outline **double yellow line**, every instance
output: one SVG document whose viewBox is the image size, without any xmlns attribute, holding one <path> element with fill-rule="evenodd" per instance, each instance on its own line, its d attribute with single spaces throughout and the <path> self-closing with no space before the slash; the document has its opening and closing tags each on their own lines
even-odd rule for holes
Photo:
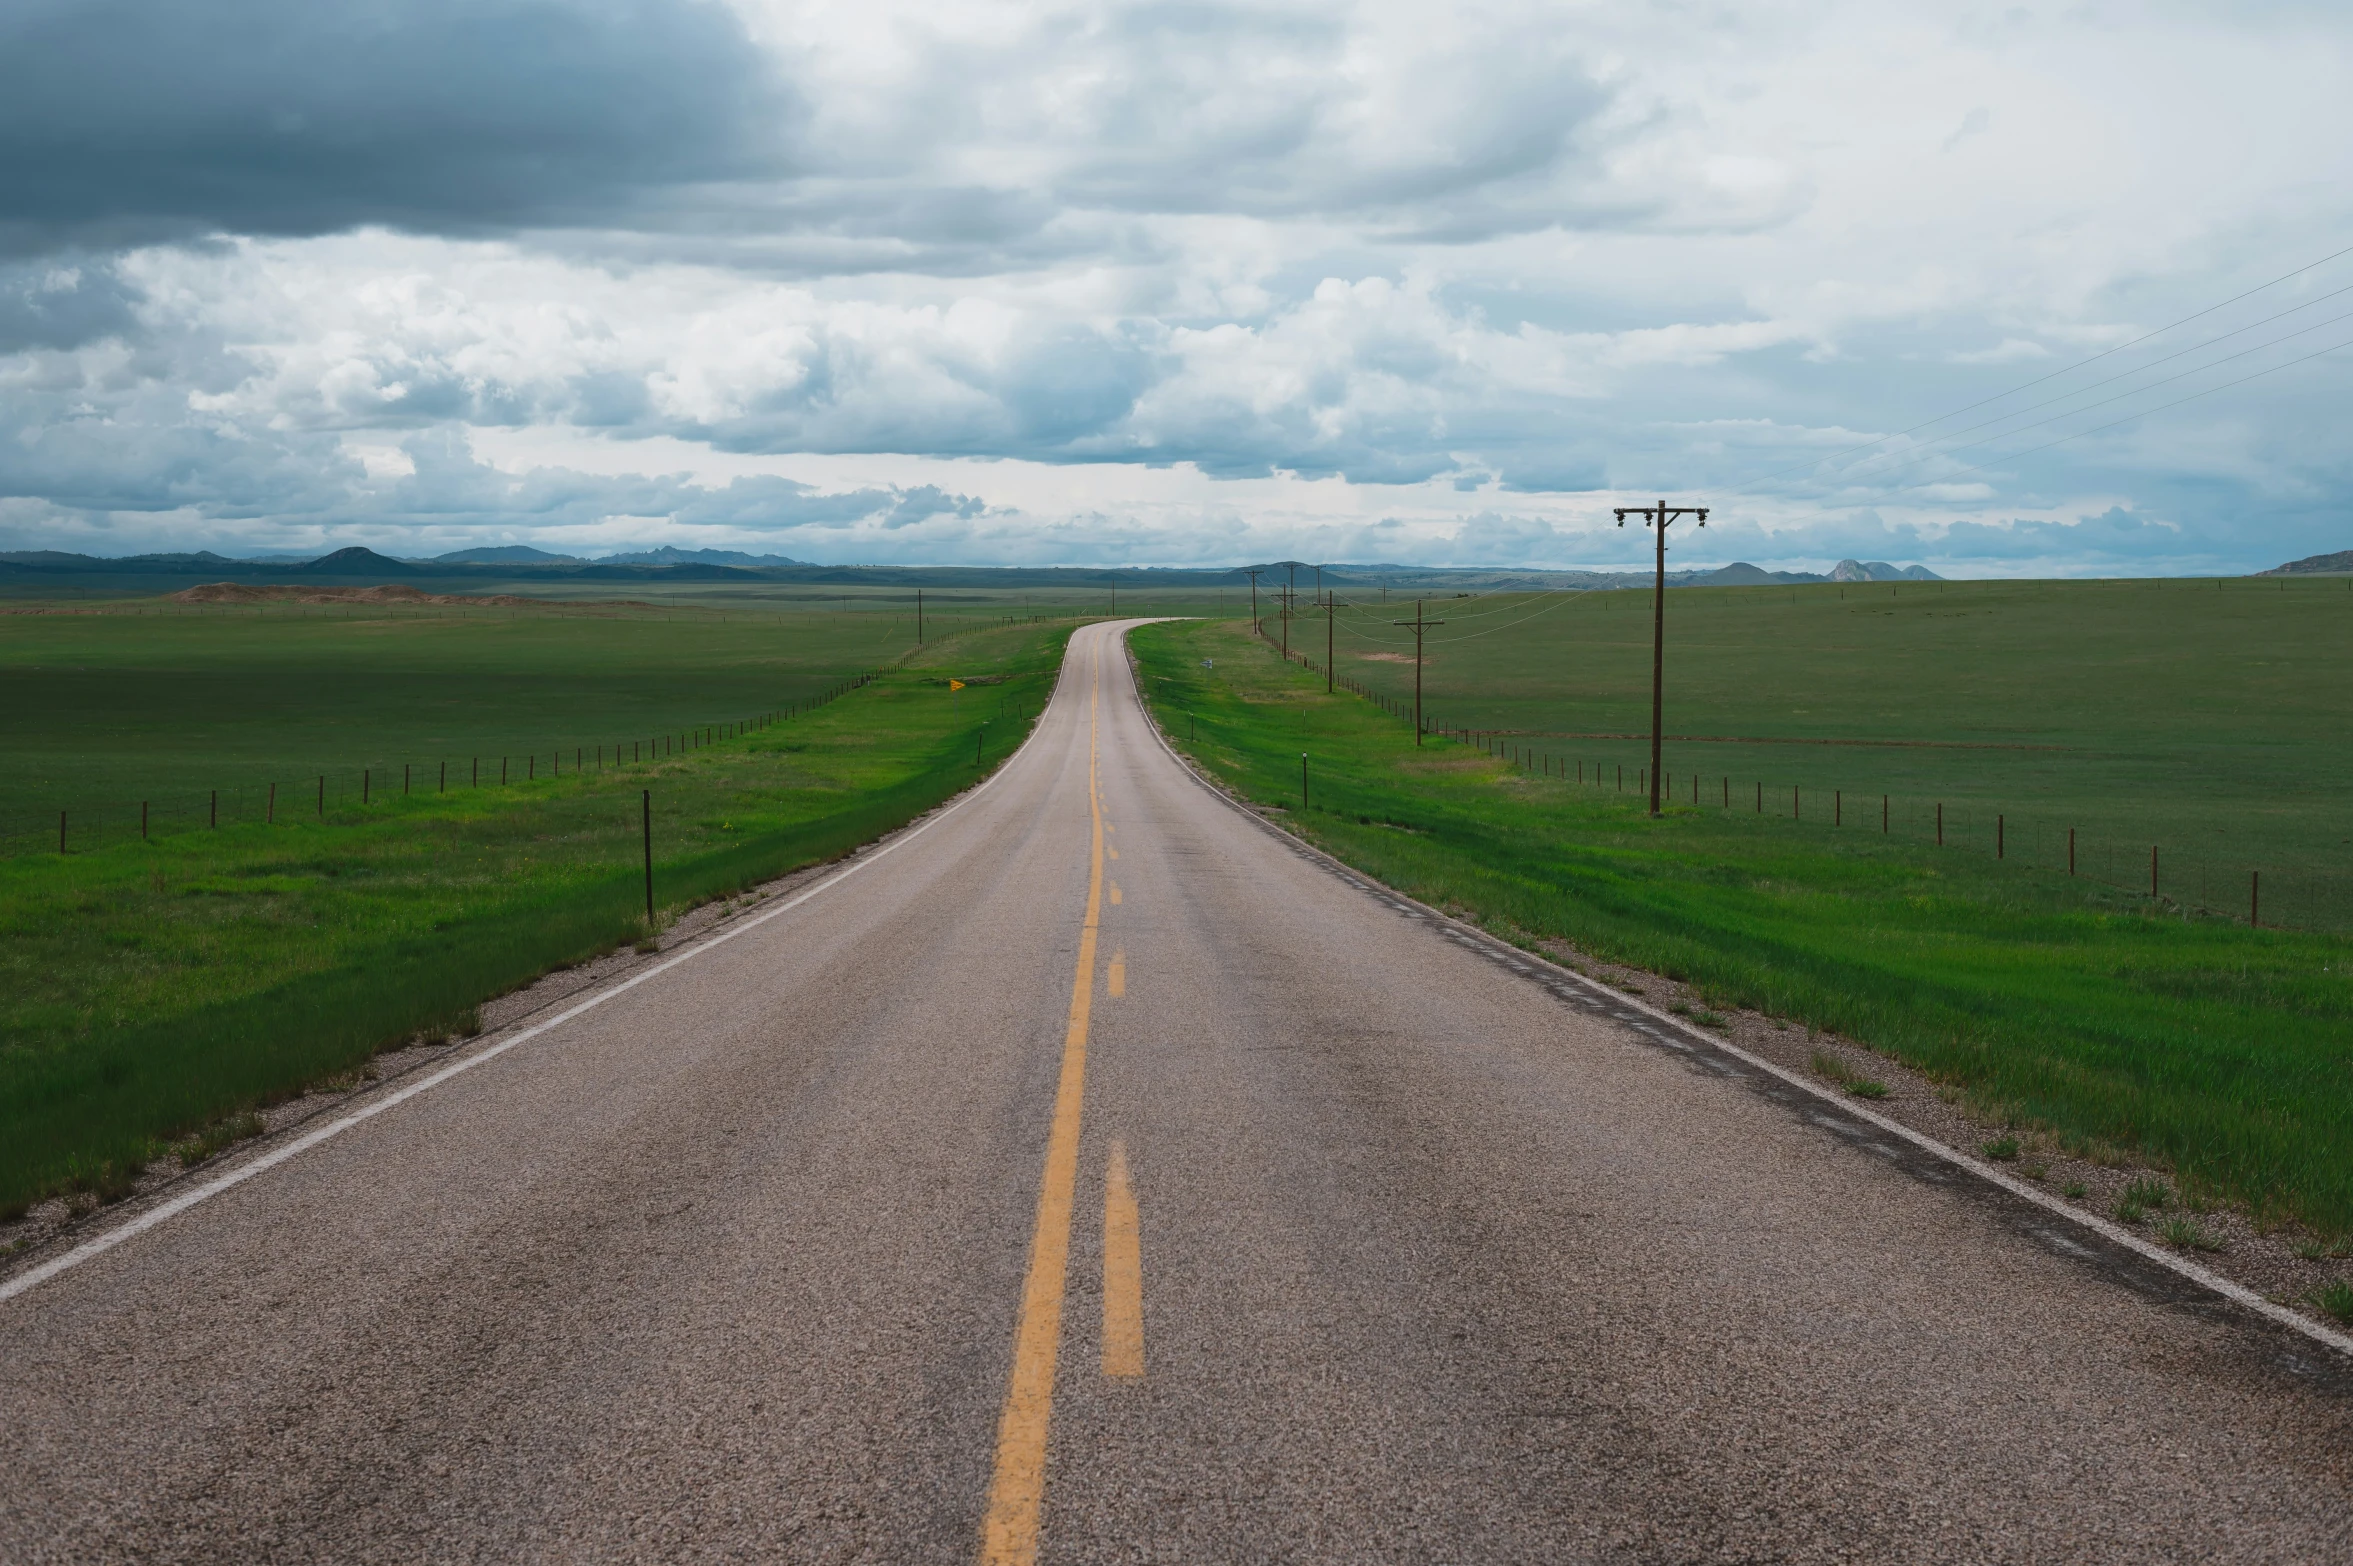
<svg viewBox="0 0 2353 1566">
<path fill-rule="evenodd" d="M 985 1566 L 1031 1566 L 1036 1561 L 1047 1446 L 1077 1174 L 1087 1048 L 1105 878 L 1106 842 L 1099 773 L 1100 641 L 1091 660 L 1088 704 L 1089 796 L 1091 819 L 1090 880 L 1066 1028 L 1065 1042 L 1016 1340 L 1011 1380 L 1000 1421 L 994 1472 L 984 1524 L 981 1558 Z M 1106 1184 L 1103 1368 L 1105 1375 L 1134 1378 L 1143 1372 L 1139 1223 L 1123 1145 L 1113 1143 Z"/>
</svg>

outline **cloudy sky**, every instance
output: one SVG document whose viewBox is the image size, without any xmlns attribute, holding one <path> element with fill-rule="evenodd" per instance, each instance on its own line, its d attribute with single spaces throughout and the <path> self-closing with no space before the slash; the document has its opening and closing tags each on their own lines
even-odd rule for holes
<svg viewBox="0 0 2353 1566">
<path fill-rule="evenodd" d="M 1819 567 L 1844 556 L 1925 562 L 1952 575 L 2240 571 L 2353 544 L 2352 349 L 2353 187 L 2353 13 L 2326 4 L 1498 3 L 796 4 L 735 0 L 0 0 L 0 548 L 306 550 L 360 543 L 411 556 L 494 542 L 586 553 L 668 542 L 836 561 L 1215 564 L 1272 559 L 1611 566 L 1645 553 L 1608 507 L 1660 494 L 1718 508 L 1679 559 Z"/>
</svg>

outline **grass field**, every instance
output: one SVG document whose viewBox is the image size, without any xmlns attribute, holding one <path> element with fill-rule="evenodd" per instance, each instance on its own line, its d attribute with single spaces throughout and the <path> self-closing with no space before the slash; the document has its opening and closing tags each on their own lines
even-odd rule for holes
<svg viewBox="0 0 2353 1566">
<path fill-rule="evenodd" d="M 1451 740 L 1415 749 L 1410 727 L 1356 696 L 1324 696 L 1322 677 L 1280 661 L 1232 621 L 1147 627 L 1132 636 L 1149 698 L 1174 740 L 1251 799 L 1287 807 L 1307 837 L 1370 874 L 1424 900 L 1467 908 L 1506 934 L 1564 939 L 1593 955 L 1694 982 L 1715 1005 L 1745 1006 L 1835 1029 L 1955 1083 L 2019 1123 L 2046 1126 L 2076 1148 L 2103 1141 L 2171 1164 L 2188 1183 L 2343 1236 L 2353 1220 L 2353 942 L 2331 935 L 2251 928 L 2224 919 L 2151 915 L 2147 899 L 1962 849 L 1683 802 L 1654 823 L 1634 794 L 1557 781 Z M 1550 705 L 1533 676 L 1516 683 L 1497 673 L 1505 689 L 1453 701 L 1454 712 L 1606 714 L 1610 706 Z M 1950 710 L 1887 717 L 1922 733 L 1957 722 Z M 1855 684 L 1890 699 L 1903 682 L 1858 672 Z M 1301 752 L 1312 770 L 1312 809 L 1298 813 Z M 1782 652 L 1757 656 L 1767 671 L 1804 660 Z M 1793 729 L 1802 712 L 1755 718 Z"/>
<path fill-rule="evenodd" d="M 1837 790 L 1849 825 L 1859 812 L 1875 829 L 1885 793 L 1896 834 L 1931 840 L 1936 803 L 1944 803 L 1948 844 L 1991 855 L 1999 817 L 2009 860 L 2062 868 L 2072 827 L 2083 872 L 2145 889 L 2151 846 L 2160 846 L 2163 893 L 2244 915 L 2251 871 L 2261 870 L 2267 918 L 2353 929 L 2353 596 L 2344 579 L 1863 585 L 1679 590 L 1669 593 L 1665 770 L 1687 801 L 1695 777 L 1705 797 L 1753 808 L 1760 782 L 1767 813 L 1801 807 L 1826 825 Z M 1424 708 L 1442 726 L 1498 733 L 1506 742 L 1631 779 L 1648 763 L 1651 601 L 1647 592 L 1426 600 L 1442 628 L 1428 632 Z M 1412 695 L 1411 634 L 1388 623 L 1413 614 L 1412 600 L 1344 592 L 1333 639 L 1339 672 L 1397 700 Z M 1293 623 L 1292 646 L 1322 660 L 1327 636 L 1319 615 Z"/>
<path fill-rule="evenodd" d="M 115 1189 L 167 1139 L 351 1065 L 400 1038 L 458 1027 L 480 1000 L 643 934 L 639 791 L 652 791 L 657 897 L 665 918 L 676 909 L 850 850 L 966 787 L 1018 743 L 1050 685 L 1068 625 L 972 629 L 935 642 L 853 693 L 798 716 L 647 762 L 481 788 L 332 799 L 323 821 L 308 811 L 155 837 L 121 836 L 81 853 L 18 854 L 0 867 L 0 1209 L 64 1185 Z M 202 626 L 156 618 L 155 637 L 203 668 L 226 702 L 242 687 L 263 693 L 264 719 L 148 712 L 156 748 L 196 770 L 245 756 L 261 769 L 269 724 L 290 735 L 330 708 L 360 749 L 367 703 L 381 698 L 382 728 L 436 733 L 427 658 L 449 659 L 439 677 L 473 689 L 440 720 L 457 736 L 501 717 L 482 689 L 504 691 L 512 726 L 539 692 L 586 719 L 609 688 L 638 705 L 639 725 L 771 710 L 873 654 L 861 640 L 834 647 L 809 628 L 797 663 L 736 627 L 684 627 L 659 680 L 643 671 L 652 638 L 608 659 L 592 625 L 475 626 L 471 666 L 446 642 L 406 640 L 418 628 L 365 621 L 223 625 L 224 641 L 204 645 Z M 110 671 L 162 667 L 138 619 L 113 625 Z M 382 648 L 406 648 L 407 671 L 378 683 L 367 671 Z M 324 695 L 301 689 L 319 667 L 346 669 Z M 107 731 L 133 740 L 137 727 L 110 714 Z M 951 691 L 950 675 L 982 682 Z"/>
<path fill-rule="evenodd" d="M 511 756 L 517 770 L 534 751 L 543 770 L 556 750 L 637 740 L 785 706 L 914 648 L 913 630 L 886 613 L 755 614 L 688 607 L 666 610 L 549 607 L 408 611 L 291 605 L 208 614 L 176 606 L 126 605 L 104 615 L 0 615 L 0 829 L 15 847 L 54 845 L 56 813 L 71 810 L 85 842 L 136 831 L 138 802 L 148 799 L 156 831 L 201 824 L 216 789 L 227 821 L 258 818 L 270 782 L 290 791 L 327 775 L 331 794 L 358 793 L 362 768 L 397 785 L 401 768 Z"/>
<path fill-rule="evenodd" d="M 77 613 L 0 613 L 0 853 L 56 851 L 59 812 L 67 812 L 70 849 L 138 834 L 143 803 L 152 833 L 201 828 L 212 819 L 215 792 L 222 822 L 262 818 L 274 782 L 285 801 L 310 806 L 323 776 L 329 802 L 385 787 L 436 786 L 446 763 L 453 778 L 470 778 L 477 757 L 494 773 L 504 757 L 517 775 L 574 755 L 790 705 L 917 647 L 913 593 L 769 589 L 766 597 L 737 595 L 633 607 L 552 600 L 524 608 L 187 605 L 154 598 L 44 607 Z M 929 639 L 1073 608 L 1046 593 L 927 592 Z M 1160 595 L 1183 610 L 1215 606 L 1201 595 Z"/>
</svg>

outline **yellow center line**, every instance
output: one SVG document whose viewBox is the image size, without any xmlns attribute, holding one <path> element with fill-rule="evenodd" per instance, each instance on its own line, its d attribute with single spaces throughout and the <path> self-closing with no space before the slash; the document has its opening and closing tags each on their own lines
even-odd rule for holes
<svg viewBox="0 0 2353 1566">
<path fill-rule="evenodd" d="M 1032 1566 L 1036 1560 L 1047 1443 L 1074 1197 L 1088 1030 L 1104 879 L 1105 850 L 1098 753 L 1101 654 L 1099 644 L 1092 659 L 1089 701 L 1089 801 L 1092 824 L 1090 883 L 1069 1009 L 1064 1050 L 1017 1333 L 1011 1379 L 1000 1422 L 994 1472 L 984 1524 L 981 1558 L 985 1566 Z"/>
<path fill-rule="evenodd" d="M 1111 1147 L 1105 1198 L 1102 1372 L 1112 1378 L 1138 1378 L 1144 1374 L 1139 1215 L 1130 1180 L 1123 1143 L 1115 1140 Z"/>
</svg>

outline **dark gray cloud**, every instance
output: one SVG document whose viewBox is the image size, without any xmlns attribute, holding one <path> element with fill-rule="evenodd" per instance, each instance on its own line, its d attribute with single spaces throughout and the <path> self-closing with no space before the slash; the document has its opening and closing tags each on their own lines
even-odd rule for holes
<svg viewBox="0 0 2353 1566">
<path fill-rule="evenodd" d="M 658 205 L 678 186 L 774 174 L 792 111 L 731 12 L 701 0 L 239 0 L 21 0 L 0 9 L 0 247 L 20 253 L 111 247 L 210 233 L 314 235 L 371 223 L 432 232 L 481 232 L 528 224 L 599 224 Z"/>
<path fill-rule="evenodd" d="M 0 355 L 34 349 L 67 349 L 105 338 L 127 335 L 135 328 L 139 291 L 121 278 L 109 261 L 84 257 L 77 260 L 60 257 L 0 266 Z"/>
<path fill-rule="evenodd" d="M 287 432 L 227 436 L 178 424 L 152 424 L 133 430 L 92 420 L 51 424 L 38 447 L 0 445 L 0 521 L 10 500 L 36 500 L 49 526 L 13 540 L 67 536 L 106 553 L 125 548 L 175 547 L 174 538 L 193 530 L 209 541 L 233 537 L 249 522 L 333 540 L 364 536 L 398 553 L 432 552 L 434 540 L 535 537 L 552 530 L 591 530 L 617 519 L 766 537 L 776 549 L 826 554 L 841 533 L 867 522 L 890 533 L 940 519 L 969 520 L 987 511 L 980 499 L 930 486 L 876 486 L 829 491 L 776 475 L 746 476 L 715 486 L 672 474 L 593 474 L 551 465 L 511 473 L 478 461 L 462 434 L 445 428 L 413 432 L 400 444 L 413 470 L 397 477 L 373 478 L 331 438 Z"/>
</svg>

